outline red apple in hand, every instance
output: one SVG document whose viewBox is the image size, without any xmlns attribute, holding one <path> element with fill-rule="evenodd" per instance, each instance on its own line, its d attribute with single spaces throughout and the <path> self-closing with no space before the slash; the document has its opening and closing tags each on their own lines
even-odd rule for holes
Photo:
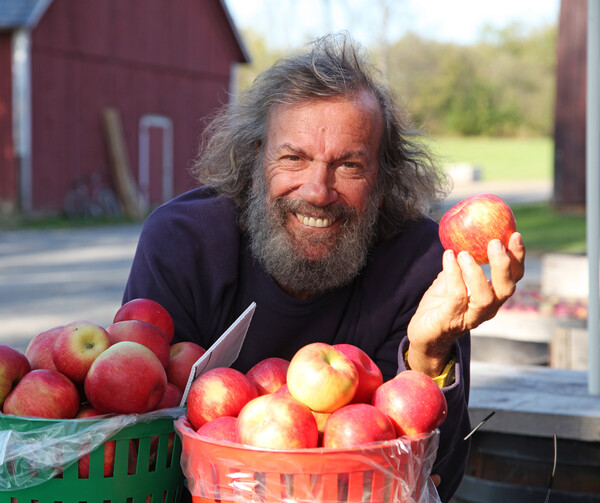
<svg viewBox="0 0 600 503">
<path fill-rule="evenodd" d="M 198 377 L 192 384 L 188 393 L 187 402 L 187 412 L 190 423 L 195 430 L 201 427 L 204 423 L 221 416 L 236 416 L 245 404 L 258 395 L 256 388 L 252 382 L 240 371 L 227 367 L 217 367 L 206 372 Z"/>
<path fill-rule="evenodd" d="M 337 344 L 332 346 L 350 358 L 355 365 L 358 372 L 358 385 L 353 399 L 350 403 L 371 403 L 372 396 L 374 392 L 383 382 L 382 372 L 372 359 L 361 349 L 355 345 L 347 344 Z"/>
<path fill-rule="evenodd" d="M 113 323 L 129 320 L 137 320 L 147 322 L 159 327 L 167 339 L 170 344 L 174 335 L 174 325 L 173 320 L 169 312 L 160 304 L 152 299 L 142 298 L 138 298 L 129 301 L 121 306 L 115 315 Z"/>
<path fill-rule="evenodd" d="M 85 393 L 91 405 L 100 412 L 121 414 L 140 413 L 147 412 L 155 409 L 165 392 L 167 385 L 166 371 L 156 356 L 151 350 L 139 343 L 128 341 L 122 341 L 112 345 L 98 356 L 92 364 L 84 383 Z"/>
<path fill-rule="evenodd" d="M 222 441 L 237 442 L 237 418 L 232 416 L 223 416 L 214 419 L 202 425 L 197 431 L 198 435 L 213 440 Z"/>
<path fill-rule="evenodd" d="M 406 370 L 384 383 L 374 392 L 372 404 L 388 416 L 394 425 L 398 436 L 405 435 L 411 435 L 433 431 L 444 422 L 447 412 L 447 404 L 444 394 L 435 381 L 423 373 L 411 370 Z"/>
<path fill-rule="evenodd" d="M 56 369 L 65 375 L 77 384 L 83 382 L 92 363 L 98 355 L 110 346 L 109 335 L 103 327 L 88 321 L 75 321 L 62 327 L 55 340 L 52 349 L 52 356 Z"/>
<path fill-rule="evenodd" d="M 182 393 L 185 389 L 193 366 L 206 351 L 202 346 L 190 341 L 182 341 L 171 345 L 169 362 L 166 368 L 167 377 L 169 382 L 174 384 L 181 389 Z"/>
<path fill-rule="evenodd" d="M 353 398 L 358 385 L 358 372 L 353 362 L 340 351 L 328 344 L 318 342 L 309 344 L 299 349 L 291 359 L 287 375 L 287 387 L 293 397 L 317 412 L 331 412 L 350 402 Z"/>
<path fill-rule="evenodd" d="M 0 345 L 0 411 L 5 399 L 11 391 L 22 378 L 26 374 L 32 370 L 29 362 L 25 355 L 15 349 L 5 345 Z"/>
<path fill-rule="evenodd" d="M 364 403 L 357 403 L 347 405 L 333 412 L 327 421 L 323 435 L 323 446 L 327 448 L 349 448 L 373 442 L 391 440 L 397 437 L 395 427 L 386 414 L 372 405 Z"/>
<path fill-rule="evenodd" d="M 256 386 L 259 395 L 277 392 L 280 387 L 286 383 L 287 372 L 289 365 L 289 361 L 278 357 L 269 357 L 256 364 L 245 374 Z"/>
<path fill-rule="evenodd" d="M 30 363 L 32 370 L 41 369 L 57 370 L 53 361 L 52 350 L 54 342 L 63 327 L 61 326 L 57 326 L 44 331 L 35 336 L 29 343 L 26 349 L 25 354 Z"/>
<path fill-rule="evenodd" d="M 155 325 L 144 321 L 134 320 L 128 320 L 110 324 L 106 330 L 108 332 L 110 343 L 113 344 L 124 341 L 129 341 L 139 343 L 145 346 L 155 354 L 165 369 L 168 365 L 170 356 L 170 347 L 161 330 Z"/>
<path fill-rule="evenodd" d="M 284 393 L 274 393 L 259 396 L 246 404 L 239 413 L 237 420 L 237 439 L 240 443 L 263 448 L 278 449 L 297 449 L 318 447 L 318 431 L 316 421 L 310 409 L 305 405 Z"/>
<path fill-rule="evenodd" d="M 5 399 L 3 413 L 18 416 L 31 416 L 52 419 L 73 419 L 78 412 L 80 402 L 78 390 L 72 381 L 56 370 L 38 369 L 27 373 Z"/>
<path fill-rule="evenodd" d="M 516 230 L 516 223 L 514 215 L 510 207 L 504 200 L 492 194 L 477 194 L 461 201 L 451 208 L 442 216 L 439 226 L 439 235 L 441 242 L 445 249 L 451 249 L 457 254 L 461 251 L 467 251 L 479 265 L 489 263 L 487 252 L 488 243 L 494 239 L 499 239 L 507 249 L 510 237 Z"/>
</svg>

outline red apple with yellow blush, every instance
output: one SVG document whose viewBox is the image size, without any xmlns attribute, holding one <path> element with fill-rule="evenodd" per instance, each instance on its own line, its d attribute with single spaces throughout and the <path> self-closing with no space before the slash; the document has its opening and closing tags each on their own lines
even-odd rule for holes
<svg viewBox="0 0 600 503">
<path fill-rule="evenodd" d="M 462 251 L 467 251 L 477 263 L 481 265 L 489 263 L 487 252 L 488 244 L 492 239 L 499 239 L 506 249 L 508 247 L 509 239 L 516 230 L 516 223 L 514 215 L 509 205 L 501 198 L 493 194 L 477 194 L 464 199 L 449 209 L 442 217 L 439 224 L 439 235 L 441 242 L 445 249 L 452 249 L 456 255 Z"/>
</svg>

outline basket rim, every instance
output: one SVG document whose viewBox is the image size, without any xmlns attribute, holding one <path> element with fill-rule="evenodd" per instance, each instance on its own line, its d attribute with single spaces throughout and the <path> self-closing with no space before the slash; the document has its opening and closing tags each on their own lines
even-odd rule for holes
<svg viewBox="0 0 600 503">
<path fill-rule="evenodd" d="M 227 448 L 245 451 L 279 454 L 298 454 L 300 453 L 308 455 L 313 454 L 365 454 L 369 452 L 380 451 L 390 448 L 394 448 L 401 444 L 412 443 L 427 439 L 439 434 L 439 428 L 429 432 L 412 435 L 401 436 L 394 439 L 374 442 L 353 447 L 331 447 L 327 448 L 323 447 L 308 448 L 286 449 L 263 448 L 255 446 L 228 441 L 222 441 L 201 436 L 194 431 L 186 417 L 183 416 L 175 420 L 175 428 L 176 432 L 186 436 L 195 441 L 217 447 Z"/>
</svg>

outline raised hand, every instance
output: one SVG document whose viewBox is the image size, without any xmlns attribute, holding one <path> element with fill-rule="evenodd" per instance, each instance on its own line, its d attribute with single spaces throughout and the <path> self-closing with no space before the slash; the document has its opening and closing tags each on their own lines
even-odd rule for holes
<svg viewBox="0 0 600 503">
<path fill-rule="evenodd" d="M 524 275 L 525 248 L 520 233 L 516 232 L 511 236 L 507 250 L 497 238 L 488 243 L 488 256 L 490 264 L 490 280 L 487 279 L 483 270 L 467 252 L 460 252 L 457 257 L 451 250 L 445 250 L 443 258 L 443 269 L 424 295 L 408 327 L 409 346 L 408 361 L 410 368 L 421 371 L 431 376 L 439 375 L 450 358 L 452 348 L 456 339 L 462 334 L 477 327 L 482 323 L 494 317 L 502 305 L 513 295 L 517 283 Z"/>
</svg>

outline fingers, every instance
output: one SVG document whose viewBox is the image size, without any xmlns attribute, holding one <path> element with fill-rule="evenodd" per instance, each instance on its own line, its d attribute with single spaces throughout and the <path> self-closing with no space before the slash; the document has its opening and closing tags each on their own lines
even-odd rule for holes
<svg viewBox="0 0 600 503">
<path fill-rule="evenodd" d="M 466 252 L 461 252 L 458 256 L 458 261 L 461 267 L 463 277 L 470 291 L 471 296 L 470 301 L 470 306 L 477 310 L 485 308 L 494 301 L 494 294 L 489 285 L 482 268 L 476 262 L 471 255 Z"/>
<path fill-rule="evenodd" d="M 514 281 L 517 282 L 523 279 L 525 267 L 525 258 L 526 252 L 521 233 L 515 232 L 512 235 L 509 241 L 508 253 L 511 259 L 511 270 Z"/>
<path fill-rule="evenodd" d="M 501 242 L 497 239 L 491 241 L 488 246 L 488 256 L 490 261 L 491 283 L 491 287 L 499 301 L 503 302 L 507 299 L 514 293 L 516 286 L 516 282 L 513 278 L 511 263 L 511 259 Z"/>
<path fill-rule="evenodd" d="M 459 307 L 468 302 L 468 298 L 470 294 L 468 285 L 465 281 L 463 268 L 461 263 L 460 265 L 452 250 L 445 250 L 443 257 L 443 271 L 445 276 L 446 288 L 447 292 L 451 292 L 454 299 L 458 307 Z M 465 252 L 464 252 L 474 264 L 474 260 Z"/>
</svg>

